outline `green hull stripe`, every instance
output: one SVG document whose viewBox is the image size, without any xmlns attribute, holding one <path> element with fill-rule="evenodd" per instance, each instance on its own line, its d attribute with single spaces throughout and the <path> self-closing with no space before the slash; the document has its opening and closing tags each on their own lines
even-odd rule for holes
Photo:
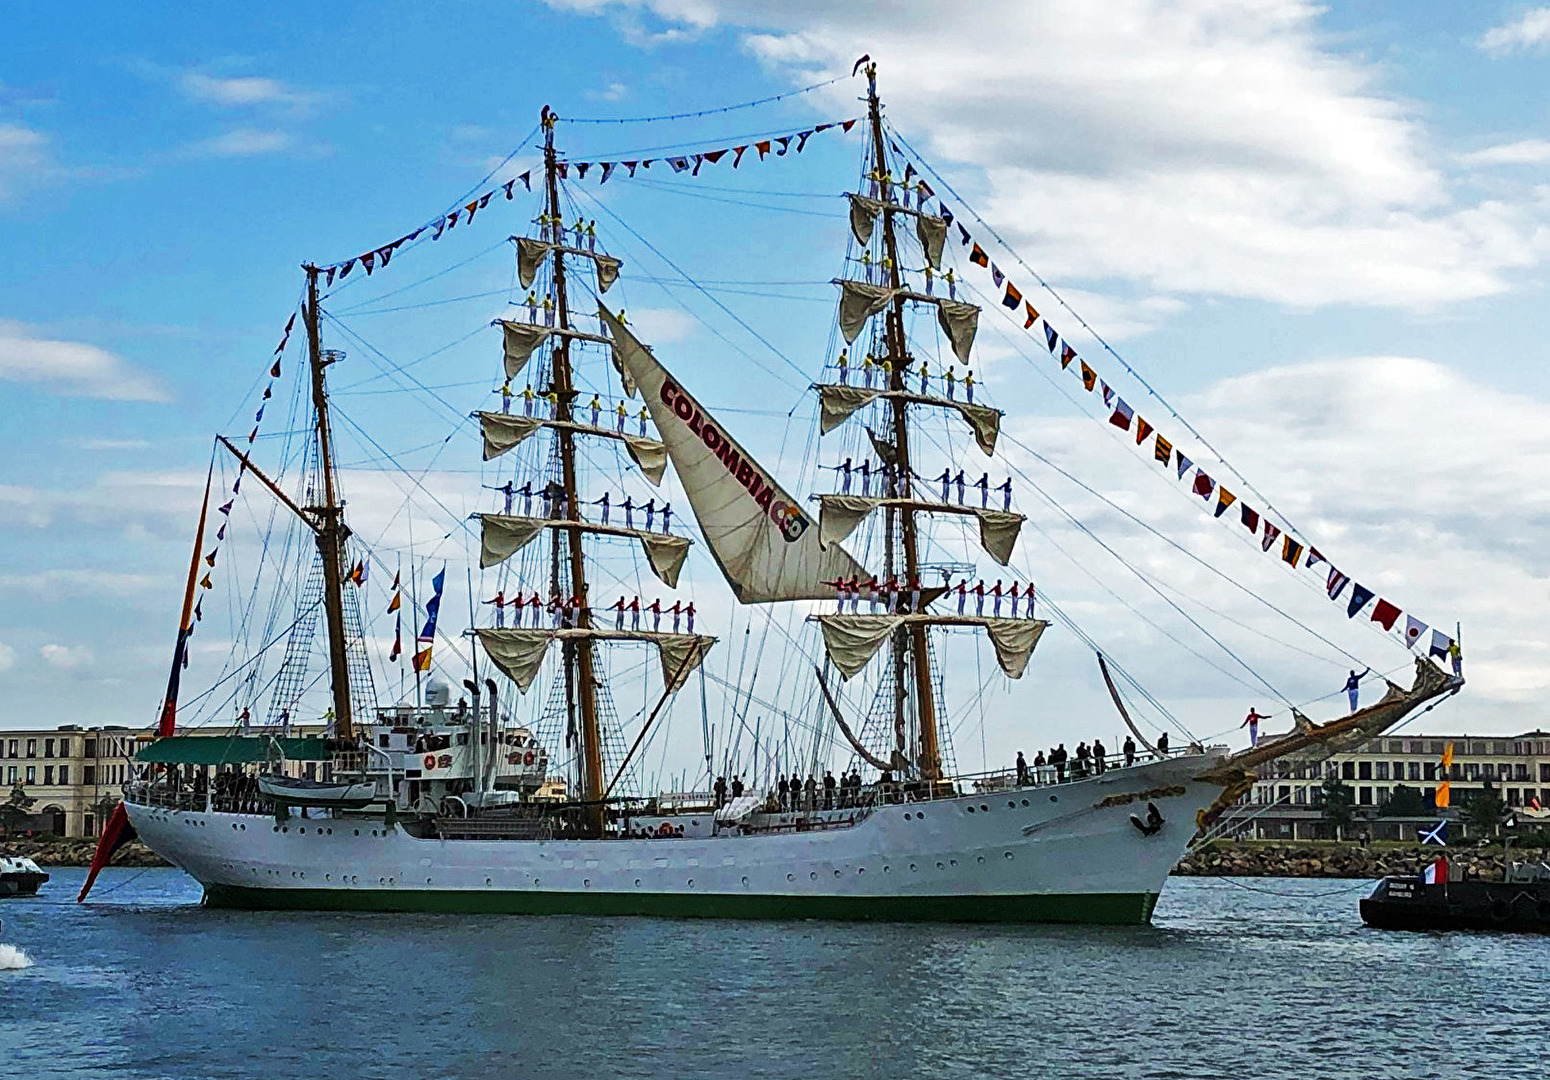
<svg viewBox="0 0 1550 1080">
<path fill-rule="evenodd" d="M 967 922 L 1027 922 L 1137 925 L 1149 923 L 1157 898 L 1156 893 L 976 896 L 876 897 L 709 894 L 635 894 L 631 893 L 317 889 L 269 889 L 213 885 L 205 886 L 205 905 L 256 910 L 275 909 L 492 914 L 623 916 Z"/>
</svg>

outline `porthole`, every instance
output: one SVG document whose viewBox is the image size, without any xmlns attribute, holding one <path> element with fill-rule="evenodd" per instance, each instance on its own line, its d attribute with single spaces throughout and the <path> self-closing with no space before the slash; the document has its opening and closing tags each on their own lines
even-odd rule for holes
<svg viewBox="0 0 1550 1080">
<path fill-rule="evenodd" d="M 1021 802 L 1022 806 L 1026 807 L 1030 806 L 1030 802 L 1026 799 L 1022 799 Z"/>
<path fill-rule="evenodd" d="M 817 876 L 816 871 L 812 871 L 814 872 L 810 872 L 810 879 L 816 882 Z"/>
<path fill-rule="evenodd" d="M 331 874 L 325 874 L 325 881 L 327 882 L 331 881 Z"/>
<path fill-rule="evenodd" d="M 360 831 L 358 828 L 353 830 L 353 834 L 356 836 L 360 836 Z"/>
<path fill-rule="evenodd" d="M 1058 797 L 1052 793 L 1049 797 L 1049 800 L 1052 804 L 1058 802 Z"/>
<path fill-rule="evenodd" d="M 1010 850 L 1004 853 L 1005 859 L 1010 861 L 1014 858 L 1013 854 Z"/>
<path fill-rule="evenodd" d="M 687 879 L 687 887 L 692 888 L 694 885 L 694 879 L 690 878 L 691 879 Z"/>
<path fill-rule="evenodd" d="M 298 830 L 300 834 L 305 834 L 306 832 L 306 828 L 304 827 L 299 827 L 299 830 Z"/>
<path fill-rule="evenodd" d="M 980 811 L 988 813 L 989 811 L 989 806 L 981 804 Z"/>
<path fill-rule="evenodd" d="M 834 871 L 834 876 L 837 878 L 841 876 L 841 870 L 837 868 Z"/>
<path fill-rule="evenodd" d="M 794 882 L 794 874 L 788 873 L 786 876 L 788 882 Z"/>
<path fill-rule="evenodd" d="M 938 870 L 942 870 L 945 869 L 943 862 L 938 861 L 935 865 Z"/>
<path fill-rule="evenodd" d="M 741 884 L 745 887 L 749 886 L 749 881 L 748 877 L 744 876 L 741 879 Z"/>
<path fill-rule="evenodd" d="M 857 867 L 857 876 L 861 875 L 865 873 L 865 867 Z"/>
<path fill-rule="evenodd" d="M 976 861 L 980 864 L 984 864 L 985 860 L 984 856 L 978 856 Z"/>
<path fill-rule="evenodd" d="M 637 878 L 634 882 L 636 888 L 641 887 L 642 883 L 641 879 Z"/>
<path fill-rule="evenodd" d="M 486 886 L 492 885 L 492 879 L 487 877 L 485 882 Z"/>
<path fill-rule="evenodd" d="M 975 808 L 972 806 L 968 806 L 964 809 L 970 814 L 975 813 Z"/>
<path fill-rule="evenodd" d="M 428 886 L 432 884 L 432 878 L 427 877 L 426 882 Z"/>
<path fill-rule="evenodd" d="M 240 825 L 240 829 L 241 831 L 245 831 L 246 827 L 245 823 Z"/>
<path fill-rule="evenodd" d="M 288 827 L 282 827 L 281 830 L 282 833 L 288 833 Z"/>
<path fill-rule="evenodd" d="M 883 873 L 887 874 L 890 873 L 890 866 L 885 864 L 883 868 Z"/>
<path fill-rule="evenodd" d="M 537 887 L 540 885 L 540 879 L 536 878 L 533 881 L 534 886 Z"/>
<path fill-rule="evenodd" d="M 907 812 L 903 815 L 905 820 L 907 821 L 912 819 L 912 815 Z"/>
<path fill-rule="evenodd" d="M 280 831 L 279 826 L 272 826 L 272 832 L 277 833 Z"/>
<path fill-rule="evenodd" d="M 917 865 L 912 863 L 909 868 L 911 872 L 918 872 Z"/>
<path fill-rule="evenodd" d="M 583 884 L 584 888 L 590 888 L 590 879 L 584 879 Z"/>
<path fill-rule="evenodd" d="M 1016 802 L 1009 799 L 1008 807 L 1014 809 L 1016 808 Z"/>
<path fill-rule="evenodd" d="M 333 831 L 331 827 L 326 830 L 327 835 L 332 835 Z"/>
<path fill-rule="evenodd" d="M 950 859 L 948 864 L 952 867 L 956 867 L 958 865 L 956 859 Z"/>
</svg>

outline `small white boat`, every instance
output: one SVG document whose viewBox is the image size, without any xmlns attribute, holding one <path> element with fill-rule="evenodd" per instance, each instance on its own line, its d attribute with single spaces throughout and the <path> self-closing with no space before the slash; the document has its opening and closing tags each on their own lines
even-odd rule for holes
<svg viewBox="0 0 1550 1080">
<path fill-rule="evenodd" d="M 30 858 L 0 856 L 0 897 L 35 895 L 41 885 L 50 879 L 50 875 L 45 872 Z"/>
<path fill-rule="evenodd" d="M 311 780 L 280 776 L 262 776 L 257 779 L 261 795 L 283 805 L 294 806 L 332 807 L 352 809 L 362 808 L 378 800 L 376 781 L 350 783 Z"/>
</svg>

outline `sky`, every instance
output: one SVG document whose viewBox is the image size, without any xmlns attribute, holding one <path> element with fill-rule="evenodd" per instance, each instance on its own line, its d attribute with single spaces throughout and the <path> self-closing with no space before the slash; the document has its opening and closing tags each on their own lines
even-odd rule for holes
<svg viewBox="0 0 1550 1080">
<path fill-rule="evenodd" d="M 718 0 L 553 0 L 549 3 L 254 5 L 237 10 L 89 4 L 68 21 L 39 8 L 9 10 L 0 82 L 0 684 L 10 705 L 2 723 L 149 723 L 159 704 L 213 434 L 246 435 L 279 333 L 299 300 L 301 262 L 333 263 L 385 244 L 533 165 L 537 111 L 548 103 L 563 117 L 557 137 L 571 160 L 614 160 L 723 146 L 859 115 L 862 83 L 848 78 L 753 108 L 649 123 L 582 123 L 719 109 L 846 77 L 862 52 L 877 58 L 890 128 L 949 186 L 958 217 L 1115 391 L 1219 475 L 1271 505 L 1350 574 L 1433 626 L 1462 629 L 1470 687 L 1415 727 L 1507 733 L 1542 727 L 1550 672 L 1549 587 L 1538 541 L 1549 525 L 1545 266 L 1550 253 L 1550 9 L 1507 3 L 1116 2 L 846 5 Z M 1008 413 L 999 457 L 980 459 L 960 426 L 931 437 L 932 461 L 1013 478 L 1029 526 L 1007 571 L 952 538 L 935 554 L 987 578 L 1029 579 L 1169 711 L 1134 701 L 1150 722 L 1237 744 L 1245 711 L 1335 716 L 1353 662 L 1408 683 L 1406 650 L 1328 601 L 1315 574 L 1288 572 L 1133 445 L 995 302 L 1001 295 L 954 250 L 961 279 L 986 307 L 975 364 L 982 397 Z M 801 156 L 677 176 L 579 183 L 565 196 L 626 262 L 618 298 L 643 336 L 777 475 L 815 491 L 847 442 L 817 443 L 808 383 L 835 352 L 833 286 L 849 239 L 840 192 L 857 183 L 861 132 L 817 135 Z M 469 410 L 491 406 L 498 346 L 487 324 L 517 299 L 508 235 L 527 229 L 533 200 L 496 201 L 479 219 L 330 291 L 325 343 L 348 354 L 332 374 L 350 521 L 379 570 L 361 597 L 379 659 L 391 641 L 383 569 L 451 566 L 445 676 L 469 620 L 468 513 L 494 507 Z M 980 665 L 952 722 L 962 765 L 1118 729 L 1086 643 L 1057 621 L 1021 682 L 983 677 L 985 650 L 954 638 L 943 650 L 949 675 Z M 724 645 L 715 678 L 752 686 L 737 723 L 797 692 L 801 617 L 735 611 L 708 558 L 693 555 L 683 585 Z M 248 483 L 208 606 L 186 678 L 196 690 L 229 673 L 257 569 L 285 566 L 259 539 L 273 510 Z M 254 455 L 299 484 L 298 335 Z M 635 560 L 599 587 L 654 596 Z M 198 706 L 215 723 L 240 706 L 227 685 Z M 756 635 L 780 664 L 747 660 Z"/>
</svg>

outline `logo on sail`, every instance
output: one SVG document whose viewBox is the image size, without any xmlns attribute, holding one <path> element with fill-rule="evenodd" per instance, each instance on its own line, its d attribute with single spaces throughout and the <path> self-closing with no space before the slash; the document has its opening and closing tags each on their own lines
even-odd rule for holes
<svg viewBox="0 0 1550 1080">
<path fill-rule="evenodd" d="M 722 463 L 729 475 L 747 490 L 756 503 L 774 522 L 787 543 L 796 542 L 811 523 L 797 506 L 777 497 L 777 489 L 751 461 L 739 454 L 735 444 L 716 427 L 706 421 L 691 398 L 682 392 L 671 379 L 663 380 L 660 398 Z"/>
</svg>

